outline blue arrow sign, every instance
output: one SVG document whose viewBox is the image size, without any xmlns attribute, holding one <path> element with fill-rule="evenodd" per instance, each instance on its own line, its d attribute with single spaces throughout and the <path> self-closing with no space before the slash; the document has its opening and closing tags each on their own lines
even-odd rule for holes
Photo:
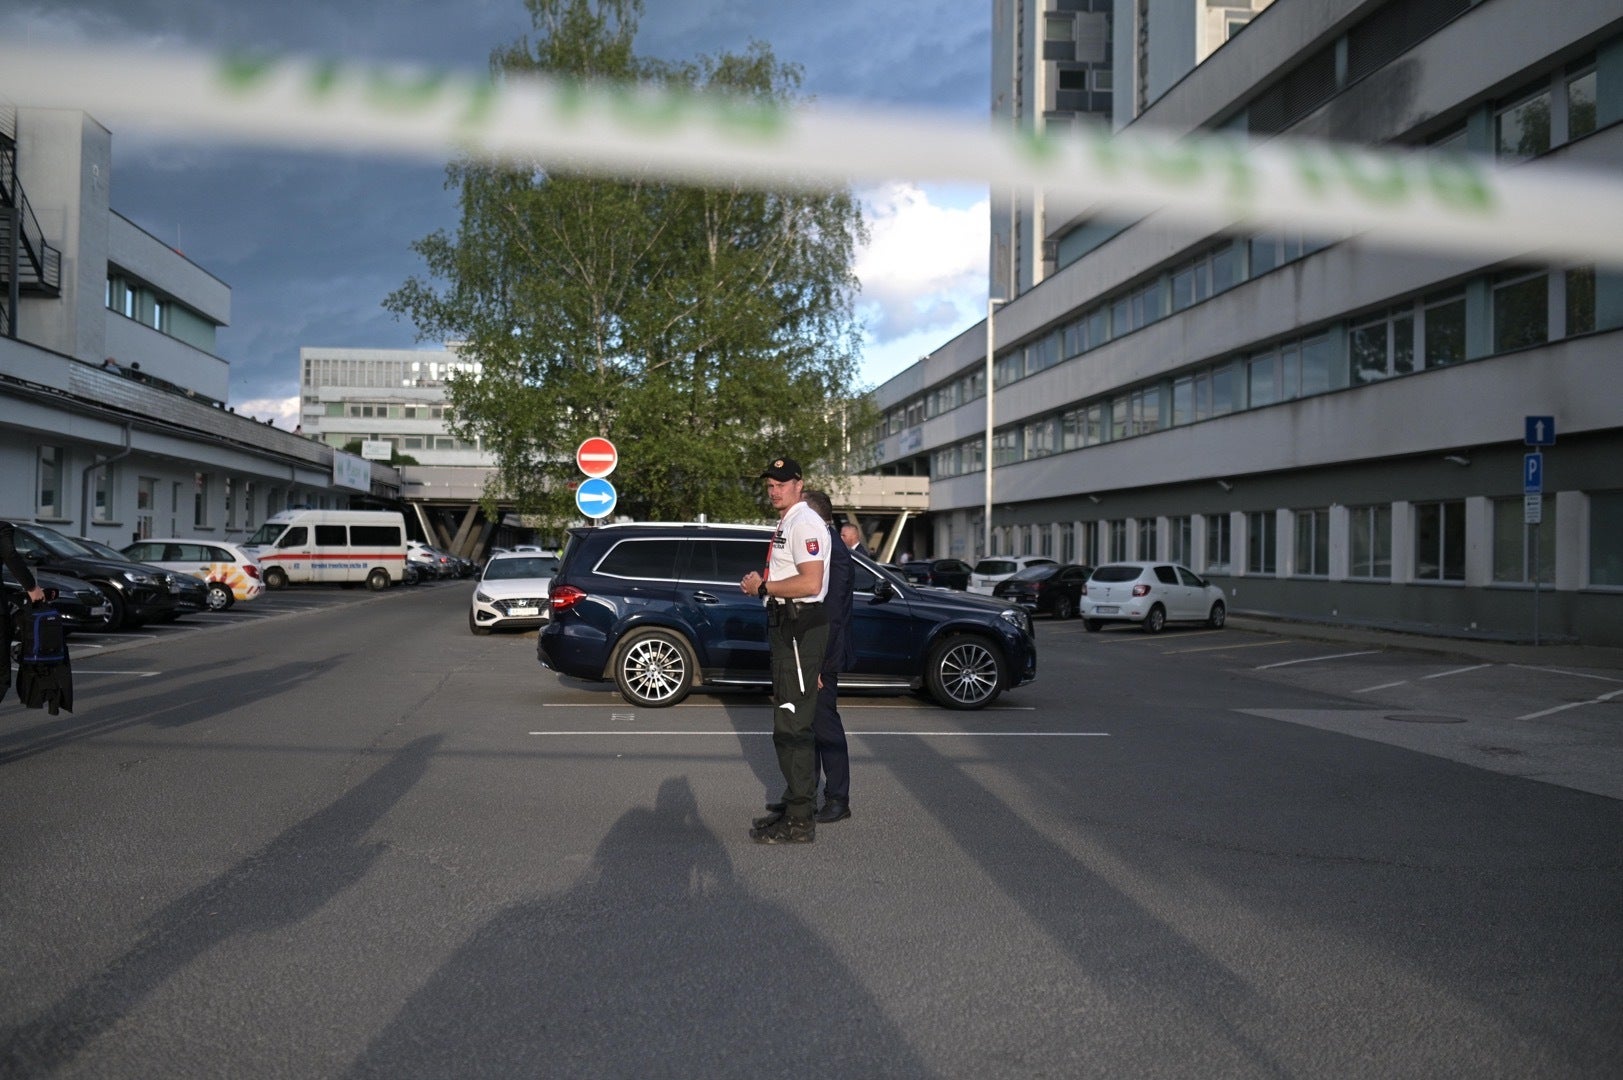
<svg viewBox="0 0 1623 1080">
<path fill-rule="evenodd" d="M 576 504 L 581 513 L 588 518 L 601 518 L 609 516 L 613 511 L 617 502 L 617 492 L 608 480 L 601 478 L 591 478 L 581 482 L 576 490 Z"/>
<path fill-rule="evenodd" d="M 1524 454 L 1524 494 L 1541 494 L 1543 490 L 1542 453 L 1536 451 Z"/>
<path fill-rule="evenodd" d="M 1555 444 L 1555 425 L 1553 416 L 1525 416 L 1525 423 L 1524 444 L 1531 446 L 1550 446 Z"/>
</svg>

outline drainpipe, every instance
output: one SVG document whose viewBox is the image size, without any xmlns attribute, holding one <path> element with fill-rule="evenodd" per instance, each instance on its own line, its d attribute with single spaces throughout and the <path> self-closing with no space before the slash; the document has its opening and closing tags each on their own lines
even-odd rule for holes
<svg viewBox="0 0 1623 1080">
<path fill-rule="evenodd" d="M 132 432 L 130 423 L 124 423 L 123 428 L 123 448 L 117 453 L 100 461 L 94 461 L 81 470 L 81 535 L 89 536 L 91 522 L 90 503 L 90 474 L 132 454 L 131 436 Z"/>
</svg>

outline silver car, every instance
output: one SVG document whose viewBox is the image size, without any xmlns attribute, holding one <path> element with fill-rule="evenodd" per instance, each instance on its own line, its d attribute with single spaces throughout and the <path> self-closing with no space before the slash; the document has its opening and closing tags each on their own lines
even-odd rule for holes
<svg viewBox="0 0 1623 1080">
<path fill-rule="evenodd" d="M 1114 562 L 1096 568 L 1088 580 L 1082 600 L 1081 611 L 1087 631 L 1099 631 L 1106 622 L 1138 622 L 1146 633 L 1159 633 L 1169 621 L 1203 622 L 1214 628 L 1221 628 L 1226 620 L 1226 605 L 1222 590 L 1181 565 L 1156 561 Z"/>
</svg>

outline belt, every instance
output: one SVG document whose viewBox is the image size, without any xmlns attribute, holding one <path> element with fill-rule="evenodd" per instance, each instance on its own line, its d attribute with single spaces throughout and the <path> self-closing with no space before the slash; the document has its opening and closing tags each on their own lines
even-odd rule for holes
<svg viewBox="0 0 1623 1080">
<path fill-rule="evenodd" d="M 823 606 L 823 601 L 810 601 L 786 600 L 779 598 L 772 598 L 767 601 L 770 606 L 790 606 L 803 607 L 807 608 Z"/>
</svg>

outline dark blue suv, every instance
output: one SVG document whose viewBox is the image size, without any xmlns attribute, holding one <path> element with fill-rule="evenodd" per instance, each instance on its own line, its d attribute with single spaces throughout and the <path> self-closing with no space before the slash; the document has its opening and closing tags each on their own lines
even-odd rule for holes
<svg viewBox="0 0 1623 1080">
<path fill-rule="evenodd" d="M 770 684 L 766 613 L 760 599 L 743 595 L 737 584 L 746 573 L 765 566 L 772 528 L 761 526 L 697 524 L 628 524 L 572 529 L 551 584 L 551 619 L 539 636 L 538 655 L 543 666 L 574 678 L 614 682 L 627 701 L 650 708 L 674 705 L 698 685 L 767 688 Z M 924 690 L 948 709 L 979 709 L 993 702 L 1001 692 L 1035 679 L 1036 644 L 1027 612 L 1001 601 L 916 587 L 853 551 L 855 670 L 840 675 L 840 689 Z"/>
</svg>

